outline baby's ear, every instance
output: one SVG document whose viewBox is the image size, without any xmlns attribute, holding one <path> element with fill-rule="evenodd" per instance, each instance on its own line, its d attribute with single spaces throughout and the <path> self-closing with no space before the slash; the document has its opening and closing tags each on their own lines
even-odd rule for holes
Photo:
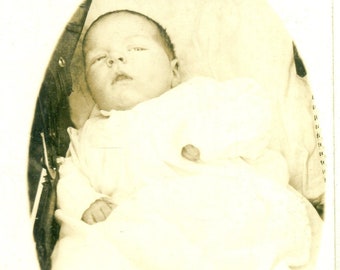
<svg viewBox="0 0 340 270">
<path fill-rule="evenodd" d="M 173 59 L 170 64 L 171 64 L 172 73 L 172 77 L 171 86 L 172 88 L 178 85 L 181 81 L 179 70 L 179 68 L 178 59 Z"/>
</svg>

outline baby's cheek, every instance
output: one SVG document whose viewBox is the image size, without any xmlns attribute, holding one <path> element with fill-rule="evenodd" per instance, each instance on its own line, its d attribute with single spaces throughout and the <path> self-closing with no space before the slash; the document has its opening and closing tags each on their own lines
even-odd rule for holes
<svg viewBox="0 0 340 270">
<path fill-rule="evenodd" d="M 198 148 L 191 144 L 188 144 L 182 148 L 181 155 L 185 158 L 191 161 L 196 162 L 200 160 L 200 150 Z"/>
<path fill-rule="evenodd" d="M 103 87 L 103 81 L 102 77 L 103 75 L 96 71 L 91 71 L 86 74 L 86 80 L 89 87 L 92 93 L 93 92 L 98 92 L 101 90 L 99 89 Z"/>
</svg>

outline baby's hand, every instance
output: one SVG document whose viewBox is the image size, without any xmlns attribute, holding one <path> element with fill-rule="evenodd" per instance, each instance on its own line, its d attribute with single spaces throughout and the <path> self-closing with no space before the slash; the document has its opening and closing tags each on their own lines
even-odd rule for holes
<svg viewBox="0 0 340 270">
<path fill-rule="evenodd" d="M 88 209 L 85 210 L 82 216 L 82 220 L 86 223 L 91 225 L 96 223 L 99 222 L 106 220 L 106 219 L 115 207 L 116 205 L 108 198 L 103 197 L 103 198 L 98 199 L 90 205 Z"/>
</svg>

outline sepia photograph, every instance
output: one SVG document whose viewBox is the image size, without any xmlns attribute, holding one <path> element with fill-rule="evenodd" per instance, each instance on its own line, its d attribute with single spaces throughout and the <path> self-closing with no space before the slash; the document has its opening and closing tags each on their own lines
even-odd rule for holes
<svg viewBox="0 0 340 270">
<path fill-rule="evenodd" d="M 282 0 L 101 0 L 43 1 L 34 0 L 28 3 L 19 0 L 8 6 L 1 1 L 1 14 L 4 61 L 2 67 L 3 82 L 2 180 L 1 207 L 3 215 L 1 241 L 5 256 L 0 265 L 0 269 L 21 269 L 64 270 L 72 269 L 185 270 L 230 270 L 336 269 L 336 142 L 337 106 L 335 88 L 336 67 L 334 43 L 335 7 L 333 1 Z"/>
</svg>

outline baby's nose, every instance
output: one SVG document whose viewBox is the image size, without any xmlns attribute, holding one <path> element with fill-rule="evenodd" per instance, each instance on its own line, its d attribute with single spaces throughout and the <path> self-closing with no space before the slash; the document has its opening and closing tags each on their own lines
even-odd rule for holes
<svg viewBox="0 0 340 270">
<path fill-rule="evenodd" d="M 125 65 L 126 61 L 126 55 L 125 57 L 124 53 L 118 52 L 113 52 L 115 53 L 111 53 L 107 60 L 107 65 L 111 67 L 113 64 L 124 63 Z"/>
</svg>

